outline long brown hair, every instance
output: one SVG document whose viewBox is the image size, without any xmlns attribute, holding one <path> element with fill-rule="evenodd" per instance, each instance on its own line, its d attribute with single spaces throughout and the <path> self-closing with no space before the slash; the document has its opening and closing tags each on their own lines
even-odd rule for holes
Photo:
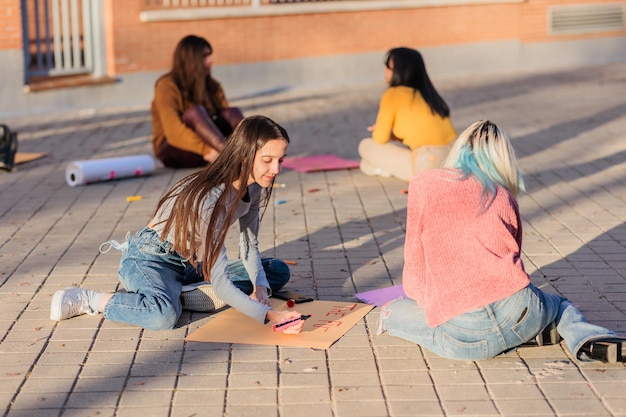
<svg viewBox="0 0 626 417">
<path fill-rule="evenodd" d="M 211 54 L 213 50 L 209 42 L 204 38 L 193 35 L 188 35 L 179 41 L 174 51 L 172 68 L 169 73 L 181 92 L 184 100 L 188 103 L 205 106 L 211 115 L 216 114 L 222 110 L 221 104 L 217 98 L 218 87 L 216 82 L 206 70 L 204 66 L 204 52 L 207 47 Z"/>
<path fill-rule="evenodd" d="M 172 204 L 171 214 L 165 222 L 162 238 L 168 235 L 173 230 L 174 237 L 173 246 L 175 251 L 188 258 L 195 267 L 198 261 L 202 261 L 202 272 L 206 281 L 210 281 L 210 271 L 218 257 L 226 239 L 226 235 L 239 201 L 246 195 L 248 180 L 253 172 L 253 166 L 256 152 L 271 140 L 284 140 L 289 142 L 288 134 L 279 124 L 264 116 L 250 116 L 243 120 L 229 137 L 226 146 L 215 161 L 202 170 L 189 175 L 181 180 L 170 189 L 159 202 L 155 214 L 165 203 Z M 224 187 L 213 207 L 204 207 L 205 199 L 212 189 Z M 201 228 L 202 210 L 212 210 L 205 236 L 199 236 Z M 272 185 L 264 191 L 261 206 L 266 207 L 271 195 Z M 200 237 L 204 243 L 204 251 L 197 260 L 196 252 L 199 248 L 197 242 Z M 231 188 L 235 193 L 236 197 L 234 204 L 227 204 L 233 201 L 229 197 Z M 238 190 L 231 185 L 238 181 L 240 185 Z"/>
</svg>

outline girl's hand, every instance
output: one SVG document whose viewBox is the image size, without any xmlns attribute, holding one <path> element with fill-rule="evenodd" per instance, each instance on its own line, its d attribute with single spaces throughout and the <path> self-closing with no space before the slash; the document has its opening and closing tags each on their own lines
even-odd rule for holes
<svg viewBox="0 0 626 417">
<path fill-rule="evenodd" d="M 267 319 L 275 323 L 277 323 L 288 320 L 301 317 L 301 313 L 291 310 L 284 310 L 280 311 L 276 310 L 269 310 L 266 316 Z M 296 334 L 300 333 L 304 324 L 304 320 L 301 320 L 295 325 L 287 328 L 281 331 L 285 334 Z"/>
<path fill-rule="evenodd" d="M 219 155 L 219 153 L 218 151 L 214 149 L 210 149 L 208 153 L 203 156 L 203 159 L 208 162 L 212 163 L 216 160 Z"/>
<path fill-rule="evenodd" d="M 375 124 L 368 126 L 367 128 L 368 132 L 369 130 L 370 132 L 374 130 L 375 126 Z"/>
<path fill-rule="evenodd" d="M 261 286 L 257 286 L 254 293 L 250 296 L 262 304 L 269 306 L 271 305 L 270 300 L 268 294 L 269 292 L 267 287 Z"/>
</svg>

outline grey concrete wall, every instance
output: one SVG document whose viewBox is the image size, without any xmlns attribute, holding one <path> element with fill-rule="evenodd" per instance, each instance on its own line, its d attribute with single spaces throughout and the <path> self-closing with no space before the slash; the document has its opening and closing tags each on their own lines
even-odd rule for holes
<svg viewBox="0 0 626 417">
<path fill-rule="evenodd" d="M 429 73 L 433 79 L 478 74 L 542 71 L 626 61 L 626 37 L 591 40 L 529 44 L 525 45 L 515 41 L 484 43 L 420 49 L 424 55 Z M 335 85 L 339 88 L 343 85 L 361 83 L 383 83 L 382 63 L 385 51 L 371 53 L 248 64 L 216 66 L 213 75 L 222 82 L 231 101 L 246 97 L 293 89 Z M 25 93 L 23 86 L 23 67 L 21 50 L 0 52 L 0 121 L 2 116 L 44 113 L 74 110 L 92 111 L 96 109 L 116 107 L 148 107 L 152 96 L 154 81 L 163 72 L 149 72 L 121 75 L 115 84 L 61 89 L 39 92 Z"/>
</svg>

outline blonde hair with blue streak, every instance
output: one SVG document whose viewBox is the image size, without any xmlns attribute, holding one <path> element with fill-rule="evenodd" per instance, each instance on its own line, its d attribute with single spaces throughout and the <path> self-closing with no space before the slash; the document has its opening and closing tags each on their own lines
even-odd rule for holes
<svg viewBox="0 0 626 417">
<path fill-rule="evenodd" d="M 487 209 L 495 198 L 497 191 L 497 184 L 506 189 L 515 197 L 525 189 L 523 180 L 515 154 L 509 138 L 505 131 L 489 120 L 481 120 L 472 124 L 458 136 L 447 158 L 443 163 L 443 167 L 461 170 L 461 180 L 474 176 L 482 185 L 481 205 L 483 210 Z"/>
</svg>

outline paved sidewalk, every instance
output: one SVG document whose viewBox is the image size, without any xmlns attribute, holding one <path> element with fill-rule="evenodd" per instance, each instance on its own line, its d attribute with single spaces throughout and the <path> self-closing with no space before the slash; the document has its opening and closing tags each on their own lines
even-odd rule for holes
<svg viewBox="0 0 626 417">
<path fill-rule="evenodd" d="M 183 338 L 207 322 L 208 315 L 184 313 L 177 330 L 154 332 L 86 316 L 58 323 L 49 321 L 49 304 L 54 291 L 72 284 L 110 291 L 116 289 L 118 253 L 99 254 L 99 243 L 118 238 L 145 225 L 163 191 L 189 171 L 160 170 L 152 176 L 72 188 L 64 182 L 65 167 L 71 160 L 149 153 L 150 118 L 146 108 L 59 114 L 2 121 L 19 131 L 20 151 L 48 151 L 46 158 L 20 166 L 15 173 L 0 175 L 0 396 L 2 416 L 145 416 L 343 417 L 362 416 L 626 416 L 626 373 L 623 364 L 577 363 L 562 345 L 530 348 L 482 362 L 460 362 L 442 359 L 416 346 L 376 332 L 377 308 L 328 350 L 184 342 Z M 461 130 L 477 119 L 488 118 L 503 126 L 514 140 L 529 190 L 520 200 L 525 229 L 525 265 L 536 285 L 572 298 L 590 320 L 626 335 L 626 63 L 554 73 L 434 80 L 452 109 L 453 122 Z M 354 293 L 401 282 L 406 196 L 400 192 L 407 184 L 394 179 L 365 177 L 358 169 L 305 174 L 285 170 L 277 180 L 287 186 L 275 190 L 274 198 L 287 202 L 269 207 L 262 224 L 262 253 L 297 261 L 289 287 L 323 300 L 355 301 Z M 266 114 L 284 125 L 292 137 L 290 156 L 325 153 L 357 159 L 356 146 L 373 120 L 383 85 L 335 89 L 300 90 L 234 101 L 249 114 Z M 142 201 L 126 202 L 130 195 L 143 195 Z"/>
</svg>

